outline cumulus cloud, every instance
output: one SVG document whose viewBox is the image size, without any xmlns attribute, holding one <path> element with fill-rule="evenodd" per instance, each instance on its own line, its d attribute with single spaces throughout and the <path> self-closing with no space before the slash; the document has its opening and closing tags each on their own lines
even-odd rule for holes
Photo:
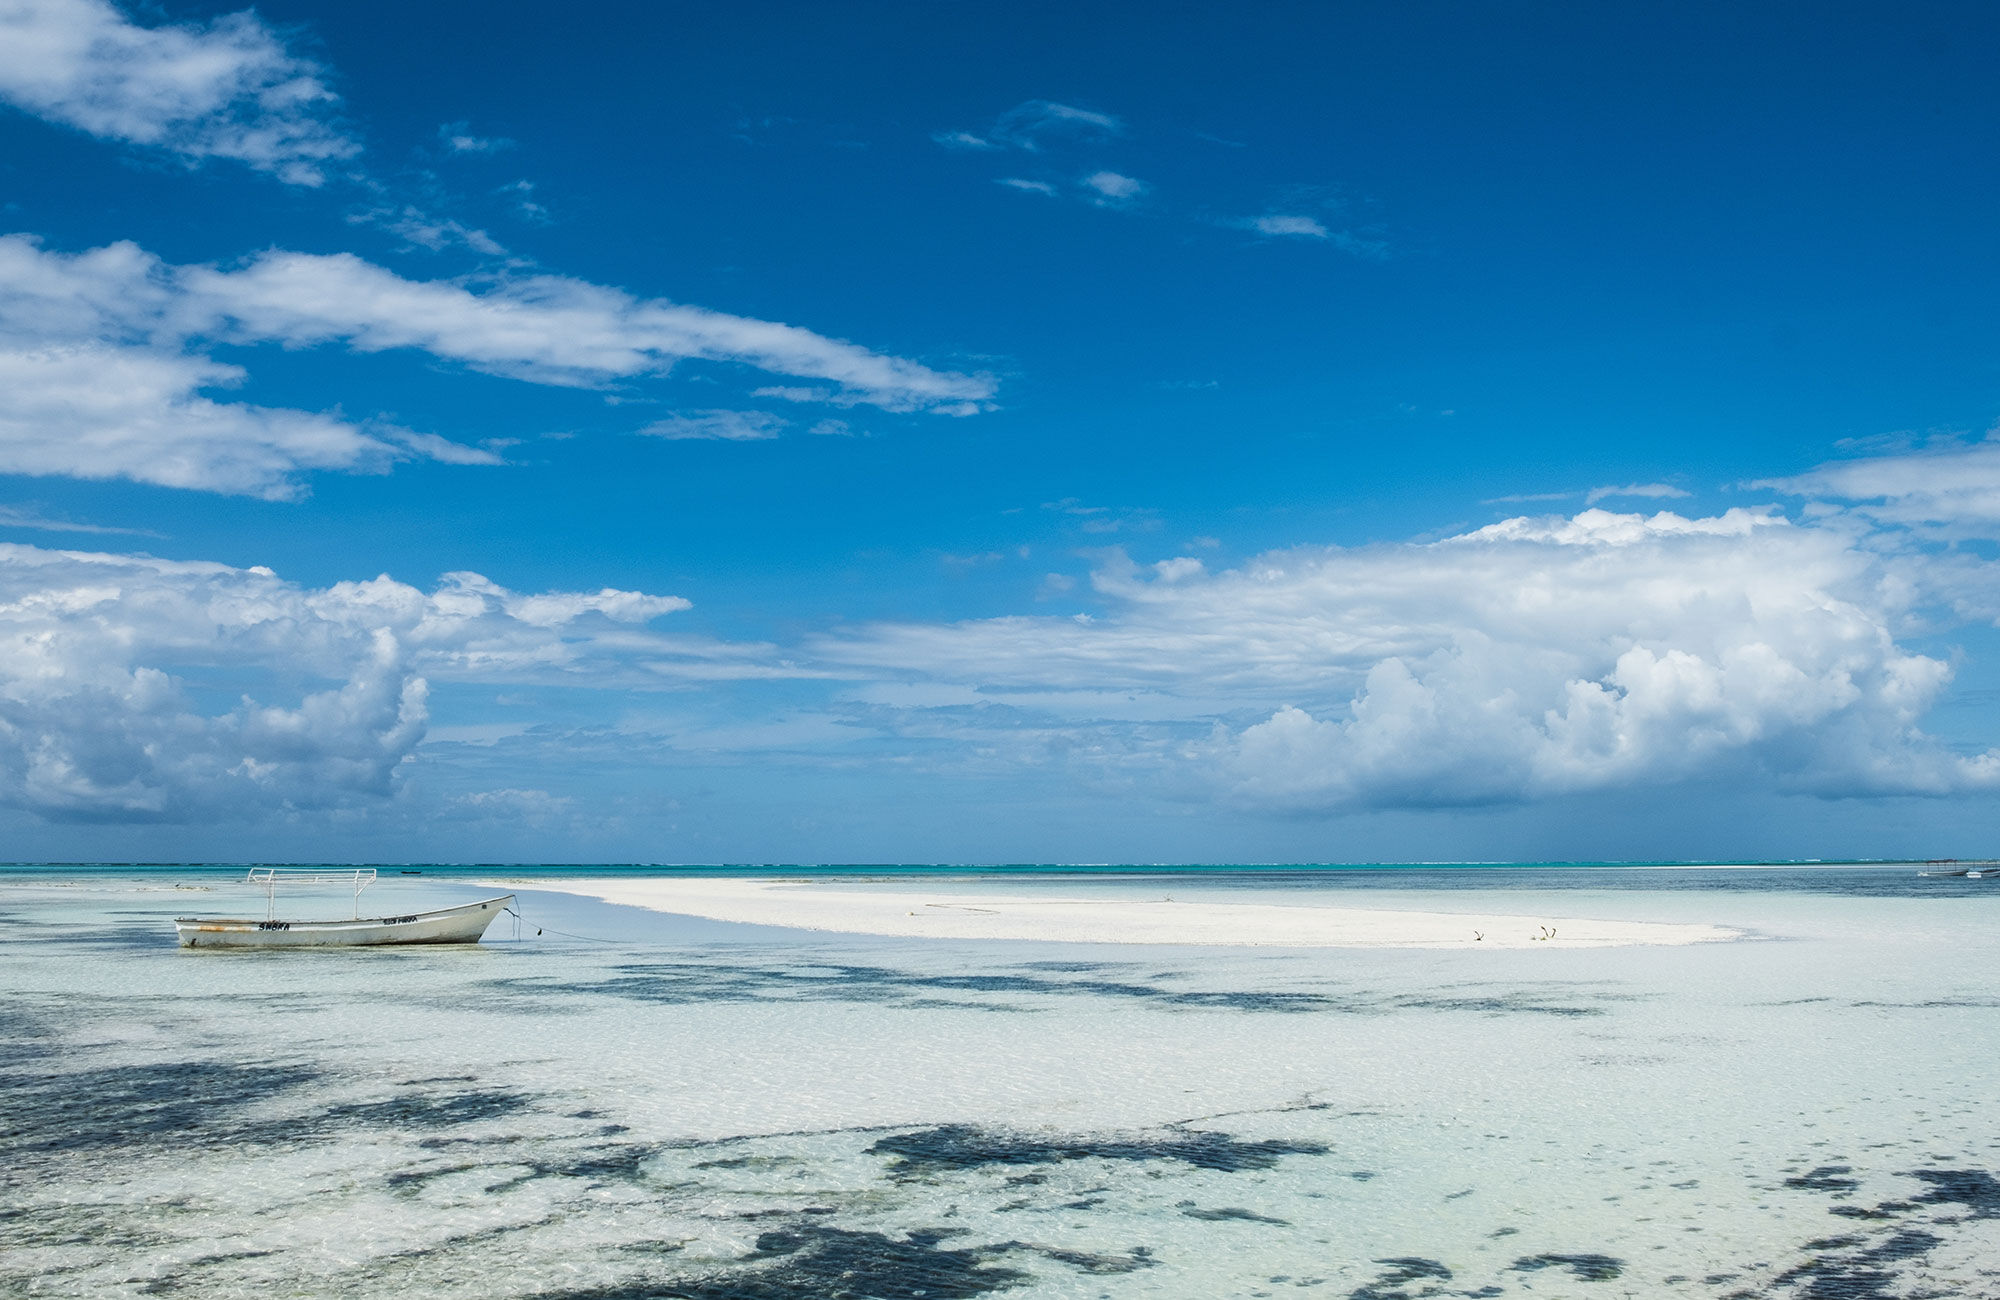
<svg viewBox="0 0 2000 1300">
<path fill-rule="evenodd" d="M 106 0 L 0 0 L 0 99 L 36 116 L 107 139 L 159 149 L 194 164 L 213 157 L 235 160 L 294 184 L 316 186 L 325 182 L 328 165 L 356 154 L 359 148 L 332 120 L 338 102 L 317 65 L 288 51 L 282 39 L 249 10 L 198 23 L 147 27 L 136 24 Z"/>
<path fill-rule="evenodd" d="M 0 472 L 124 478 L 172 486 L 281 498 L 297 495 L 305 471 L 377 472 L 414 455 L 461 463 L 494 463 L 493 454 L 438 438 L 340 416 L 218 401 L 208 393 L 243 381 L 244 370 L 204 355 L 209 344 L 339 345 L 357 353 L 413 349 L 484 372 L 542 384 L 589 387 L 663 374 L 681 360 L 728 362 L 821 382 L 778 391 L 795 400 L 963 415 L 990 407 L 992 377 L 943 372 L 794 327 L 633 296 L 615 289 L 548 275 L 486 281 L 412 280 L 353 256 L 269 252 L 235 268 L 172 265 L 126 241 L 71 255 L 44 250 L 33 238 L 0 236 L 0 460 Z M 744 416 L 732 435 L 713 431 L 701 436 L 751 436 L 757 416 Z"/>
<path fill-rule="evenodd" d="M 1896 564 L 1843 529 L 1793 525 L 1772 511 L 1733 510 L 1710 519 L 1591 510 L 1571 518 L 1517 519 L 1429 544 L 1286 550 L 1213 575 L 1189 556 L 1142 568 L 1114 556 L 1091 577 L 1104 613 L 1091 617 L 1008 617 L 947 625 L 893 624 L 825 638 L 815 648 L 830 659 L 993 692 L 1075 692 L 1086 717 L 1096 692 L 1122 691 L 1181 702 L 1184 722 L 1213 730 L 1183 736 L 1180 761 L 1219 794 L 1248 804 L 1309 810 L 1511 802 L 1613 787 L 1663 785 L 1729 770 L 1783 789 L 1826 795 L 1935 794 L 2000 785 L 2000 753 L 1961 757 L 1924 734 L 1919 722 L 1952 674 L 1946 662 L 1901 648 L 1895 635 L 1923 596 Z"/>
<path fill-rule="evenodd" d="M 268 569 L 0 544 L 0 802 L 54 819 L 183 821 L 381 800 L 395 792 L 397 770 L 425 736 L 430 680 L 591 680 L 672 646 L 638 626 L 688 606 L 684 599 L 608 589 L 593 593 L 516 593 L 473 573 L 450 574 L 429 594 L 386 577 L 314 589 L 286 582 Z M 215 701 L 193 678 L 257 681 L 264 697 Z"/>
<path fill-rule="evenodd" d="M 1923 719 L 1952 676 L 1948 661 L 1899 642 L 1948 618 L 2000 618 L 2000 586 L 1976 557 L 1901 549 L 1843 516 L 1798 524 L 1765 507 L 1705 517 L 1602 511 L 1512 519 L 1435 542 L 1271 552 L 1224 570 L 1185 554 L 1145 563 L 1101 552 L 1085 593 L 1062 573 L 1044 580 L 1051 615 L 867 625 L 812 637 L 794 660 L 776 646 L 719 642 L 652 626 L 688 607 L 682 598 L 615 589 L 520 593 L 476 573 L 449 573 L 427 592 L 387 577 L 306 589 L 264 569 L 0 546 L 0 802 L 53 817 L 198 819 L 265 810 L 365 804 L 389 796 L 429 722 L 428 687 L 451 682 L 668 690 L 815 677 L 845 683 L 826 711 L 714 721 L 743 749 L 899 741 L 969 774 L 1061 761 L 1097 777 L 1261 808 L 1300 811 L 1509 803 L 1700 780 L 1826 796 L 1935 795 L 2000 787 L 2000 753 L 1961 754 L 1924 733 Z"/>
</svg>

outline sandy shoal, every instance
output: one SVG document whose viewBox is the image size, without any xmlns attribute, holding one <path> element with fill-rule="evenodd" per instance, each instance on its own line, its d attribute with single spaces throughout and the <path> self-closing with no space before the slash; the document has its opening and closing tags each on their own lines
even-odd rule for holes
<svg viewBox="0 0 2000 1300">
<path fill-rule="evenodd" d="M 1000 897 L 939 887 L 890 891 L 833 882 L 744 879 L 576 879 L 508 882 L 519 887 L 581 895 L 616 904 L 714 920 L 828 932 L 910 937 L 1034 940 L 1081 943 L 1372 948 L 1528 948 L 1690 944 L 1741 939 L 1743 932 L 1713 925 L 1520 914 L 1451 913 L 1245 902 L 1175 901 L 1164 895 L 1127 900 L 1107 898 Z"/>
</svg>

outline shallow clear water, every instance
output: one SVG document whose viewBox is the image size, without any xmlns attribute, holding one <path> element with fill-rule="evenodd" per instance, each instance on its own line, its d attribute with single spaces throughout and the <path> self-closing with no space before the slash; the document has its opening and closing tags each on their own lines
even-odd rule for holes
<svg viewBox="0 0 2000 1300">
<path fill-rule="evenodd" d="M 963 878 L 951 890 L 1030 890 L 1719 922 L 1753 935 L 1733 944 L 1603 950 L 1290 951 L 873 940 L 682 920 L 522 889 L 525 929 L 505 918 L 476 950 L 225 953 L 177 950 L 168 918 L 262 907 L 221 871 L 0 879 L 0 1291 L 28 1295 L 707 1297 L 1240 1296 L 2000 1296 L 2000 1119 L 1991 1108 L 2000 1053 L 2000 881 L 1919 880 L 1900 868 L 1809 872 L 1521 871 Z M 433 874 L 385 879 L 365 898 L 402 911 L 496 892 Z"/>
</svg>

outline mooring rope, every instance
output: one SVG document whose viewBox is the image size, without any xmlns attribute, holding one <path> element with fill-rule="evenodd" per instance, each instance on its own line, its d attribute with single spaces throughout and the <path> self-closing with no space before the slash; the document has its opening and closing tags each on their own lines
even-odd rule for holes
<svg viewBox="0 0 2000 1300">
<path fill-rule="evenodd" d="M 610 944 L 620 942 L 615 940 L 575 934 L 550 927 L 538 926 L 535 932 L 537 937 L 541 936 L 545 930 L 550 934 L 581 941 Z M 519 941 L 521 924 L 525 918 L 513 904 L 504 909 L 515 917 L 515 940 Z"/>
</svg>

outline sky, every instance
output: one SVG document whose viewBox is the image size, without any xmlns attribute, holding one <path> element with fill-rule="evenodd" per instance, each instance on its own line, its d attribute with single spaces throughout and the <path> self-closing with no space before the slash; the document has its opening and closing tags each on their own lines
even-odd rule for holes
<svg viewBox="0 0 2000 1300">
<path fill-rule="evenodd" d="M 1757 859 L 2000 855 L 2000 242 L 2000 95 L 1988 68 L 2000 11 L 1967 5 L 1031 4 L 261 5 L 0 0 L 0 830 L 10 859 L 63 861 L 1234 862 Z"/>
</svg>

